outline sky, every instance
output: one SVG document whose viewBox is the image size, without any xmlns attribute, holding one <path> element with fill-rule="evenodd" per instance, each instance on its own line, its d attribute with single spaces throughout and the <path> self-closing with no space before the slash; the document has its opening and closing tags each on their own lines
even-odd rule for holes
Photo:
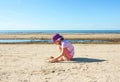
<svg viewBox="0 0 120 82">
<path fill-rule="evenodd" d="M 120 0 L 0 0 L 0 30 L 120 30 Z"/>
</svg>

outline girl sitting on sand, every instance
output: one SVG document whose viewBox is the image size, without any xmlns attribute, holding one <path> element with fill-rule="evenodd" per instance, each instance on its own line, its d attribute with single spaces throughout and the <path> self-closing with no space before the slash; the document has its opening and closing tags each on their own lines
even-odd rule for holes
<svg viewBox="0 0 120 82">
<path fill-rule="evenodd" d="M 59 56 L 55 58 L 51 56 L 49 59 L 49 62 L 53 62 L 64 61 L 68 61 L 72 59 L 74 55 L 74 47 L 71 43 L 66 40 L 64 40 L 63 36 L 62 36 L 59 34 L 55 34 L 52 38 L 51 40 L 53 40 L 51 41 L 57 45 L 59 45 L 60 53 L 60 55 Z"/>
</svg>

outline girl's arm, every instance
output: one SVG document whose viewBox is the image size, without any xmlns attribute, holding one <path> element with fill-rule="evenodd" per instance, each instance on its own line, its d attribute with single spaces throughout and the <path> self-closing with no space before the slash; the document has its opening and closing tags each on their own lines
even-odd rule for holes
<svg viewBox="0 0 120 82">
<path fill-rule="evenodd" d="M 64 52 L 66 48 L 62 48 L 60 55 L 54 59 L 56 61 L 63 56 L 64 56 Z"/>
</svg>

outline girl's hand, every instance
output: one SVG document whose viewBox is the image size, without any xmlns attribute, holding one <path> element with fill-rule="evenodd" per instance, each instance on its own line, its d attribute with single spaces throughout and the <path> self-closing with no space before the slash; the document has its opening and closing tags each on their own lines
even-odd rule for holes
<svg viewBox="0 0 120 82">
<path fill-rule="evenodd" d="M 54 61 L 54 59 L 49 59 L 49 61 L 47 62 L 53 63 Z"/>
<path fill-rule="evenodd" d="M 49 59 L 49 62 L 52 63 L 58 62 L 58 59 Z"/>
<path fill-rule="evenodd" d="M 50 59 L 54 59 L 53 55 L 52 57 L 51 55 Z"/>
<path fill-rule="evenodd" d="M 51 56 L 46 60 L 49 62 L 53 62 L 54 58 L 55 57 Z"/>
</svg>

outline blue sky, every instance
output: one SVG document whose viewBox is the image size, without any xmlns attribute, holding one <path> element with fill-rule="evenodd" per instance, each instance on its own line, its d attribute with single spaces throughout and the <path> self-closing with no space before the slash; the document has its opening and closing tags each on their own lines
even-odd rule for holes
<svg viewBox="0 0 120 82">
<path fill-rule="evenodd" d="M 120 0 L 0 0 L 0 30 L 120 30 Z"/>
</svg>

